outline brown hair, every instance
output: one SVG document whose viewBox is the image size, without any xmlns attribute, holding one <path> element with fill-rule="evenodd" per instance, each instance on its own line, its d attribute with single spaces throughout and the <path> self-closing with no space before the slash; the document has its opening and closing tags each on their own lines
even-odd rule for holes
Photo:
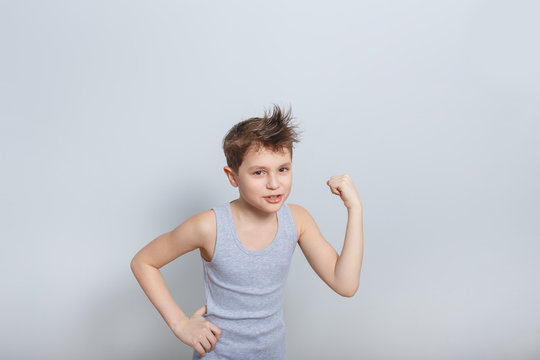
<svg viewBox="0 0 540 360">
<path fill-rule="evenodd" d="M 227 162 L 227 165 L 237 172 L 247 151 L 254 145 L 256 151 L 261 147 L 266 147 L 275 151 L 279 151 L 285 148 L 289 150 L 292 156 L 293 143 L 299 142 L 299 133 L 296 125 L 292 124 L 291 108 L 285 112 L 278 106 L 274 104 L 273 111 L 269 113 L 265 110 L 263 118 L 255 117 L 239 122 L 230 129 L 223 140 L 223 148 Z"/>
</svg>

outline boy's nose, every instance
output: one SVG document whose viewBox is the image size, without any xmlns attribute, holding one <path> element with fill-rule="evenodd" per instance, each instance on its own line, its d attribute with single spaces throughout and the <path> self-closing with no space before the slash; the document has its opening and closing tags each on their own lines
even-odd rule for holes
<svg viewBox="0 0 540 360">
<path fill-rule="evenodd" d="M 268 177 L 267 188 L 270 189 L 277 189 L 279 186 L 277 179 L 276 180 L 275 176 L 270 176 Z"/>
</svg>

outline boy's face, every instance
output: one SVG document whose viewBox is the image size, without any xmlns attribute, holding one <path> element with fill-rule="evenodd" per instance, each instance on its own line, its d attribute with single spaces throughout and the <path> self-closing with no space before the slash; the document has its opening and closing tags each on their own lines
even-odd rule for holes
<svg viewBox="0 0 540 360">
<path fill-rule="evenodd" d="M 262 147 L 256 151 L 251 148 L 247 151 L 241 164 L 237 172 L 235 172 L 229 167 L 225 167 L 224 169 L 232 185 L 239 188 L 240 201 L 256 210 L 268 213 L 278 211 L 282 205 L 289 196 L 292 184 L 292 159 L 290 151 L 285 147 L 280 151 L 272 151 L 272 149 Z"/>
</svg>

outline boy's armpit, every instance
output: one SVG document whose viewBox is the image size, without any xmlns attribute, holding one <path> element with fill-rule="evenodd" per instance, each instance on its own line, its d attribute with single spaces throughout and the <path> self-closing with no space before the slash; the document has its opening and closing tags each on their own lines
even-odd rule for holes
<svg viewBox="0 0 540 360">
<path fill-rule="evenodd" d="M 179 257 L 198 248 L 203 249 L 207 252 L 209 251 L 211 246 L 215 246 L 216 230 L 216 222 L 214 213 L 211 209 L 193 216 L 189 218 L 170 232 L 161 235 L 144 247 L 137 255 L 142 262 L 149 264 L 157 268 L 160 268 Z"/>
</svg>

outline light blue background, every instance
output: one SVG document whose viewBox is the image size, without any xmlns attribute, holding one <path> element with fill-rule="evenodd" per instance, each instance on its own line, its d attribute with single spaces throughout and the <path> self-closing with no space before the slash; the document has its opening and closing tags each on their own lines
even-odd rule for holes
<svg viewBox="0 0 540 360">
<path fill-rule="evenodd" d="M 0 266 L 1 282 L 0 359 L 188 359 L 192 350 L 176 339 L 139 287 L 128 265 L 139 248 L 194 214 L 237 197 L 223 174 L 222 136 L 236 122 L 261 113 L 273 103 L 290 106 L 305 133 L 294 154 L 294 185 L 290 201 L 306 206 L 338 253 L 342 248 L 346 214 L 340 200 L 331 194 L 324 182 L 333 174 L 350 173 L 358 188 L 364 205 L 365 252 L 359 292 L 351 299 L 334 294 L 314 273 L 297 247 L 287 284 L 285 303 L 288 355 L 293 359 L 540 359 L 540 284 L 539 173 L 540 67 L 538 1 L 250 1 L 4 1 L 0 2 L 1 236 Z M 184 311 L 190 314 L 204 304 L 202 264 L 195 251 L 162 268 L 171 292 Z"/>
</svg>

